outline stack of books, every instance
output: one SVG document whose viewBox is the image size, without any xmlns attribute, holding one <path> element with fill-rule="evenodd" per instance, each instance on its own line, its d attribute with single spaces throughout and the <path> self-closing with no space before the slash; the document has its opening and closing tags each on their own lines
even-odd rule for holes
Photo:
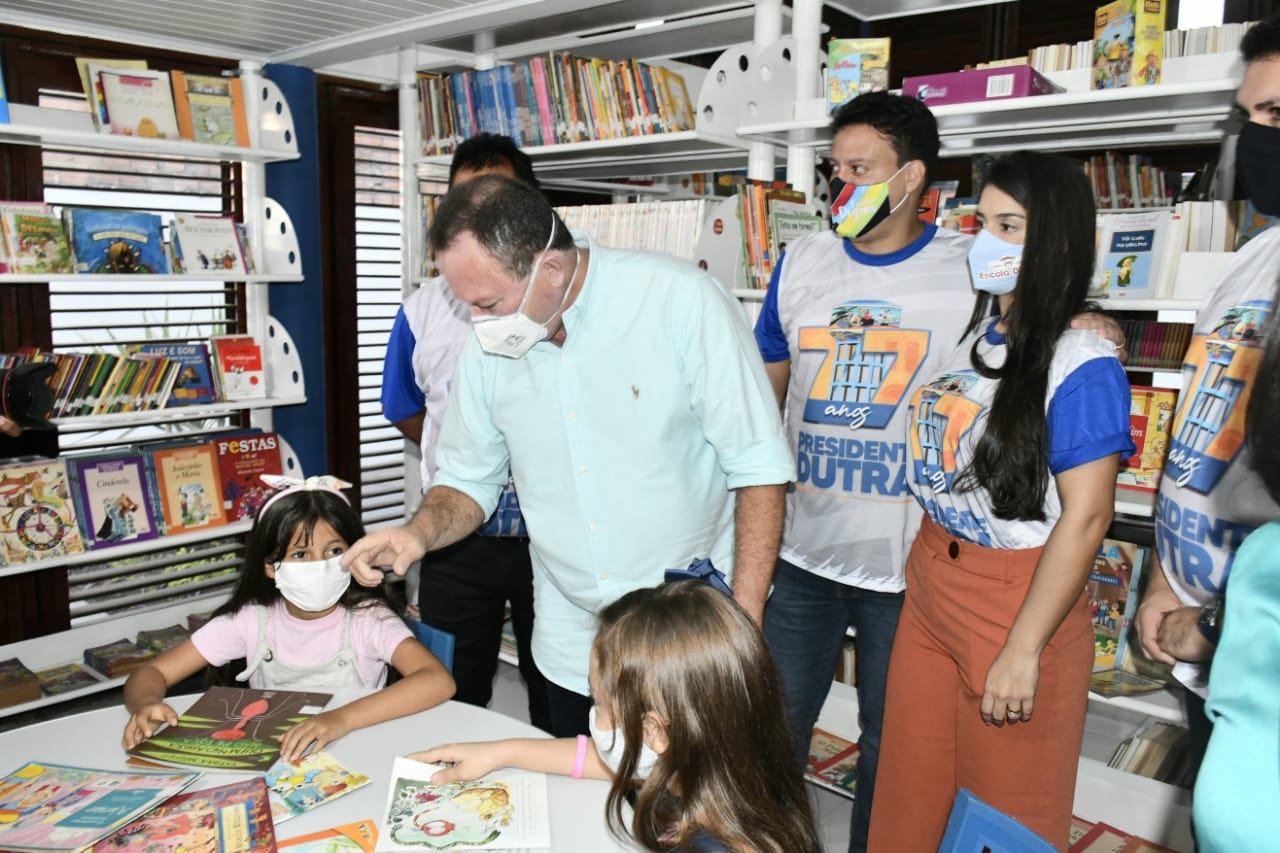
<svg viewBox="0 0 1280 853">
<path fill-rule="evenodd" d="M 0 707 L 7 707 L 33 701 L 41 697 L 40 684 L 37 675 L 23 665 L 17 658 L 0 661 Z"/>
</svg>

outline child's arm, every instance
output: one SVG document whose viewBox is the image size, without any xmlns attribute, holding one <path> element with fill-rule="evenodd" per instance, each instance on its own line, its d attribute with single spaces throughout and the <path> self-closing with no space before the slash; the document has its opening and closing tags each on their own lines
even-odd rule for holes
<svg viewBox="0 0 1280 853">
<path fill-rule="evenodd" d="M 442 703 L 454 695 L 456 688 L 453 678 L 441 662 L 413 637 L 407 637 L 396 646 L 390 663 L 403 677 L 399 682 L 342 707 L 315 716 L 291 728 L 281 740 L 281 757 L 290 762 L 298 760 L 313 740 L 317 751 L 353 730 L 418 712 Z"/>
<path fill-rule="evenodd" d="M 410 759 L 428 763 L 441 762 L 452 765 L 435 773 L 431 779 L 432 783 L 439 784 L 452 781 L 467 781 L 479 778 L 500 767 L 511 767 L 538 772 L 571 775 L 577 758 L 578 742 L 576 738 L 540 739 L 513 739 L 498 741 L 443 745 L 409 755 Z M 581 777 L 610 781 L 613 777 L 598 756 L 593 741 L 587 740 Z"/>
<path fill-rule="evenodd" d="M 178 716 L 174 709 L 163 701 L 167 688 L 206 667 L 208 662 L 188 639 L 130 674 L 124 686 L 123 695 L 125 705 L 131 716 L 125 728 L 122 742 L 125 749 L 130 749 L 153 734 L 159 722 L 177 725 Z"/>
</svg>

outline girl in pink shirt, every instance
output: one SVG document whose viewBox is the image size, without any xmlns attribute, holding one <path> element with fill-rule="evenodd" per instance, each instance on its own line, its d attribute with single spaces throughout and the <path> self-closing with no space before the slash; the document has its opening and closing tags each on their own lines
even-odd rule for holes
<svg viewBox="0 0 1280 853">
<path fill-rule="evenodd" d="M 151 735 L 161 721 L 176 726 L 179 715 L 163 700 L 167 688 L 208 666 L 219 667 L 242 658 L 249 665 L 235 677 L 255 688 L 306 690 L 314 689 L 383 688 L 354 702 L 307 719 L 290 730 L 282 740 L 282 758 L 295 761 L 313 741 L 316 751 L 352 730 L 426 709 L 451 698 L 456 686 L 443 664 L 415 639 L 388 602 L 384 585 L 368 588 L 353 584 L 338 560 L 351 544 L 365 534 L 361 520 L 331 478 L 313 478 L 278 492 L 263 505 L 248 536 L 242 571 L 232 596 L 191 638 L 130 675 L 124 687 L 124 701 L 131 714 L 122 742 L 127 750 Z M 384 688 L 388 663 L 403 677 L 394 685 Z"/>
</svg>

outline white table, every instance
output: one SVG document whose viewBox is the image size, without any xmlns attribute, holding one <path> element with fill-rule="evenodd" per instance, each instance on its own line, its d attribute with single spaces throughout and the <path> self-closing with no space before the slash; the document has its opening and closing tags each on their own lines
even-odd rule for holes
<svg viewBox="0 0 1280 853">
<path fill-rule="evenodd" d="M 352 771 L 369 776 L 371 783 L 328 804 L 279 825 L 277 837 L 289 838 L 366 818 L 380 823 L 387 799 L 393 757 L 443 743 L 521 737 L 547 737 L 540 730 L 489 710 L 452 701 L 417 714 L 358 730 L 328 746 L 327 750 Z M 120 742 L 127 715 L 123 705 L 55 719 L 0 734 L 0 775 L 13 771 L 29 760 L 103 769 L 128 769 Z M 605 822 L 605 803 L 609 786 L 604 782 L 551 775 L 547 777 L 552 849 L 556 853 L 605 853 L 638 849 L 620 844 L 608 831 Z M 242 773 L 204 772 L 191 789 L 216 786 L 248 777 Z M 358 691 L 338 691 L 325 709 L 333 709 L 362 694 Z M 179 696 L 168 700 L 179 713 L 187 709 L 196 696 Z"/>
</svg>

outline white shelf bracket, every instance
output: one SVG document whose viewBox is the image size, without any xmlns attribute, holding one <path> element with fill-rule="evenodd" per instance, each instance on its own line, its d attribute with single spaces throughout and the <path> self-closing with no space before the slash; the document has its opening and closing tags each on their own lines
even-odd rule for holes
<svg viewBox="0 0 1280 853">
<path fill-rule="evenodd" d="M 303 276 L 298 238 L 290 217 L 283 205 L 269 197 L 262 197 L 259 202 L 260 206 L 257 212 L 258 221 L 261 225 L 262 238 L 258 245 L 253 247 L 255 263 L 259 273 L 286 276 Z"/>
<path fill-rule="evenodd" d="M 305 383 L 302 364 L 295 344 L 284 325 L 274 317 L 267 316 L 265 326 L 265 333 L 260 343 L 262 350 L 268 382 L 268 396 L 275 398 L 305 397 Z"/>
<path fill-rule="evenodd" d="M 742 124 L 741 110 L 749 71 L 753 62 L 754 48 L 749 42 L 728 47 L 716 60 L 705 76 L 697 99 L 696 128 L 697 132 L 727 138 L 734 138 L 738 127 Z"/>
<path fill-rule="evenodd" d="M 272 81 L 264 77 L 259 77 L 254 82 L 254 91 L 245 93 L 246 99 L 253 98 L 257 105 L 257 117 L 258 145 L 266 149 L 293 155 L 298 155 L 297 139 L 294 122 L 288 103 L 278 86 Z"/>
</svg>

